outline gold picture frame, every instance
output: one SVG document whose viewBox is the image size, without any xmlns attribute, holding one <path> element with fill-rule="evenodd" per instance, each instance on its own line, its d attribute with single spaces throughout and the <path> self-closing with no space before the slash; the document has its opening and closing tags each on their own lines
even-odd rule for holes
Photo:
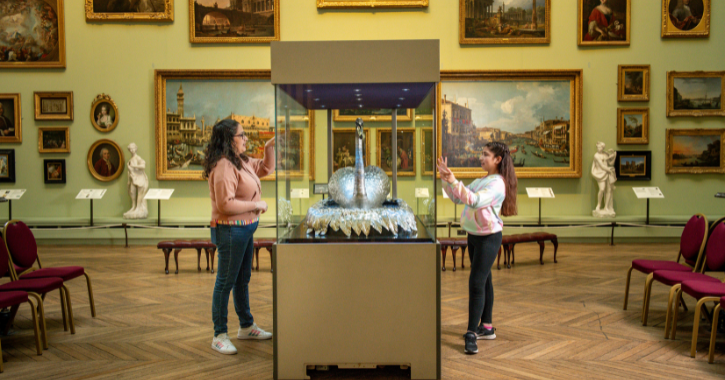
<svg viewBox="0 0 725 380">
<path fill-rule="evenodd" d="M 38 149 L 39 153 L 70 153 L 70 136 L 69 127 L 55 127 L 51 128 L 42 127 L 38 129 Z"/>
<path fill-rule="evenodd" d="M 433 132 L 433 128 L 420 128 L 421 154 L 420 153 L 421 161 L 421 170 L 423 175 L 435 175 L 435 158 L 433 157 L 432 142 Z M 426 162 L 428 155 L 428 149 L 430 148 L 430 171 L 426 166 Z M 426 135 L 430 133 L 431 139 L 430 144 L 426 144 Z"/>
<path fill-rule="evenodd" d="M 92 176 L 98 180 L 104 182 L 112 181 L 118 178 L 122 173 L 125 166 L 125 162 L 123 152 L 117 143 L 109 139 L 102 139 L 95 142 L 90 148 L 87 155 L 87 166 Z M 109 156 L 107 163 L 103 156 L 103 150 L 108 150 Z"/>
<path fill-rule="evenodd" d="M 332 128 L 333 152 L 333 173 L 338 169 L 343 167 L 354 166 L 355 158 L 355 147 L 354 142 L 356 135 L 356 128 Z M 370 158 L 371 154 L 370 147 L 370 128 L 363 128 L 365 139 L 364 167 L 369 166 L 371 161 Z M 347 141 L 343 146 L 339 146 L 345 137 L 341 137 L 341 135 L 349 135 L 350 141 L 348 145 Z"/>
<path fill-rule="evenodd" d="M 426 8 L 429 4 L 429 0 L 349 0 L 345 1 L 337 0 L 317 0 L 317 8 L 329 8 L 333 9 L 350 8 Z"/>
<path fill-rule="evenodd" d="M 677 0 L 662 0 L 662 13 L 661 38 L 705 38 L 709 37 L 710 32 L 711 0 L 696 0 L 692 0 L 686 12 L 681 12 L 683 16 L 678 16 L 671 14 L 671 9 L 678 6 Z M 693 4 L 693 1 L 697 1 L 699 4 Z M 702 9 L 691 9 L 694 7 L 698 8 L 702 7 Z"/>
<path fill-rule="evenodd" d="M 65 121 L 72 121 L 74 117 L 73 92 L 69 91 L 70 92 L 34 92 L 34 114 L 35 120 L 42 120 L 46 121 L 50 120 Z"/>
<path fill-rule="evenodd" d="M 630 45 L 631 33 L 631 0 L 625 0 L 624 11 L 625 15 L 619 18 L 615 17 L 615 21 L 607 21 L 605 14 L 600 9 L 602 6 L 609 9 L 610 14 L 617 12 L 622 13 L 621 9 L 614 10 L 605 5 L 590 7 L 596 4 L 588 1 L 585 7 L 584 0 L 578 0 L 577 23 L 577 41 L 579 46 L 626 46 Z M 604 25 L 597 22 L 594 27 L 589 20 L 593 18 L 595 19 L 601 19 L 612 24 Z M 626 25 L 620 25 L 623 21 Z"/>
<path fill-rule="evenodd" d="M 617 100 L 620 102 L 632 102 L 649 101 L 650 87 L 650 65 L 618 65 L 618 91 Z"/>
<path fill-rule="evenodd" d="M 90 113 L 91 124 L 92 124 L 94 128 L 101 132 L 107 133 L 116 128 L 119 122 L 120 118 L 118 107 L 109 95 L 105 94 L 99 94 L 92 102 Z"/>
<path fill-rule="evenodd" d="M 725 91 L 725 71 L 703 71 L 687 72 L 667 71 L 667 117 L 684 117 L 725 116 L 725 108 L 722 101 L 722 96 Z"/>
<path fill-rule="evenodd" d="M 32 45 L 45 47 L 47 41 L 57 41 L 52 47 L 48 47 L 40 60 L 33 61 L 24 57 L 21 52 L 13 52 L 14 58 L 9 60 L 0 62 L 0 69 L 5 68 L 66 68 L 66 51 L 64 9 L 64 0 L 45 0 L 45 4 L 51 7 L 42 9 L 43 14 L 36 14 L 36 19 L 57 20 L 57 24 L 50 20 L 50 34 L 46 36 L 40 36 L 31 34 L 23 36 L 27 47 Z M 31 9 L 35 10 L 35 8 L 28 8 L 22 7 L 18 9 L 17 13 L 12 15 L 0 13 L 0 18 L 13 17 L 17 14 L 20 17 L 27 17 L 28 12 L 22 13 L 21 9 Z M 3 0 L 10 6 L 19 0 Z M 34 31 L 41 30 L 47 30 L 44 23 L 42 28 L 35 28 Z M 0 29 L 0 34 L 5 33 L 5 30 Z M 42 44 L 37 44 L 39 40 Z M 11 54 L 7 51 L 5 54 Z"/>
<path fill-rule="evenodd" d="M 649 108 L 617 108 L 617 144 L 624 145 L 631 144 L 629 145 L 645 144 L 649 144 Z M 634 128 L 630 127 L 630 123 L 635 123 Z"/>
<path fill-rule="evenodd" d="M 182 102 L 186 100 L 182 91 L 185 82 L 197 81 L 206 86 L 203 81 L 209 81 L 208 87 L 216 86 L 220 83 L 225 82 L 238 81 L 254 83 L 264 82 L 265 88 L 271 80 L 271 70 L 155 70 L 154 83 L 155 92 L 156 178 L 160 180 L 194 180 L 203 181 L 202 170 L 185 169 L 181 166 L 175 165 L 174 160 L 169 158 L 173 143 L 169 138 L 169 133 L 167 126 L 167 119 L 180 120 L 178 109 L 174 111 L 170 106 L 177 105 L 181 95 Z M 289 122 L 300 125 L 304 122 L 305 128 L 291 126 L 291 132 L 308 129 L 307 137 L 303 132 L 300 151 L 309 151 L 308 178 L 314 181 L 314 145 L 312 141 L 314 137 L 315 119 L 313 111 L 308 111 L 306 115 L 291 115 Z M 252 145 L 263 146 L 263 142 L 274 136 L 274 129 L 267 127 L 267 132 L 259 132 L 245 131 L 249 139 L 247 144 L 248 149 L 252 149 Z M 229 114 L 229 107 L 217 112 L 207 127 L 213 126 L 213 120 L 229 117 L 240 117 L 250 121 L 254 116 L 244 116 Z M 305 153 L 300 153 L 300 171 L 287 171 L 290 178 L 300 178 L 304 177 Z M 176 81 L 180 87 L 178 93 L 175 87 L 169 90 L 174 93 L 174 98 L 167 101 L 167 81 Z M 270 85 L 270 103 L 275 104 L 274 89 Z M 263 181 L 275 181 L 275 175 L 273 173 L 261 179 Z M 280 122 L 280 118 L 274 115 L 265 122 L 275 121 Z M 195 119 L 194 124 L 202 124 L 201 120 Z M 259 144 L 249 143 L 259 139 Z M 281 153 L 277 151 L 277 156 L 280 157 Z M 196 149 L 203 149 L 203 145 Z"/>
<path fill-rule="evenodd" d="M 469 9 L 468 5 L 474 0 L 459 0 L 459 44 L 476 44 L 480 45 L 489 44 L 503 45 L 514 44 L 549 44 L 551 40 L 551 0 L 540 0 L 544 4 L 543 25 L 543 30 L 539 29 L 539 12 L 535 12 L 536 20 L 532 11 L 531 20 L 524 13 L 520 15 L 508 14 L 503 14 L 504 22 L 501 21 L 503 10 L 497 13 L 495 9 L 488 10 L 484 9 L 480 12 L 475 9 Z M 506 20 L 506 17 L 512 17 L 512 20 Z M 539 36 L 542 31 L 544 36 Z M 535 20 L 537 25 L 533 25 Z M 480 33 L 480 37 L 475 35 Z"/>
<path fill-rule="evenodd" d="M 191 43 L 244 43 L 248 44 L 257 43 L 267 43 L 280 40 L 280 0 L 267 0 L 272 2 L 272 9 L 257 11 L 252 11 L 245 9 L 235 9 L 235 10 L 215 8 L 212 4 L 216 2 L 212 0 L 202 0 L 208 3 L 212 6 L 205 6 L 201 0 L 189 0 L 189 38 Z M 244 13 L 251 14 L 249 29 L 249 33 L 255 34 L 260 26 L 259 22 L 255 25 L 254 21 L 265 20 L 272 16 L 272 24 L 263 24 L 265 30 L 271 28 L 273 35 L 256 37 L 247 35 L 247 25 L 232 25 L 228 18 L 231 16 L 233 20 L 240 20 L 245 19 L 239 15 Z M 206 15 L 214 12 L 224 17 L 217 17 L 218 23 L 213 25 L 207 24 L 207 28 L 214 28 L 215 31 L 220 29 L 226 28 L 226 34 L 237 34 L 237 36 L 223 36 L 221 37 L 204 35 L 204 26 L 203 21 Z M 200 24 L 197 25 L 197 17 L 201 18 Z M 237 28 L 236 32 L 232 32 L 232 28 Z M 234 17 L 236 12 L 239 17 Z"/>
<path fill-rule="evenodd" d="M 21 95 L 18 93 L 10 93 L 8 94 L 0 94 L 0 143 L 22 143 L 22 124 L 21 101 Z"/>
<path fill-rule="evenodd" d="M 402 154 L 396 154 L 397 158 L 400 159 L 400 167 L 397 172 L 397 177 L 416 176 L 417 171 L 416 164 L 415 128 L 397 128 L 397 133 L 399 136 L 397 143 L 398 149 L 403 149 Z M 388 146 L 383 144 L 383 139 L 386 134 L 389 140 L 392 135 L 392 128 L 377 128 L 376 132 L 377 136 L 376 143 L 376 163 L 380 168 L 384 170 L 387 175 L 392 176 L 392 167 L 383 156 L 383 152 Z"/>
<path fill-rule="evenodd" d="M 392 120 L 392 116 L 390 113 L 386 114 L 374 114 L 370 115 L 360 114 L 341 114 L 341 110 L 333 110 L 333 121 L 338 122 L 354 122 L 357 118 L 361 118 L 365 122 L 388 122 Z M 406 109 L 404 115 L 398 115 L 397 121 L 402 122 L 412 121 L 412 113 L 411 109 Z M 389 109 L 371 110 L 360 110 L 351 109 L 342 111 L 349 111 L 372 112 L 385 110 Z"/>
<path fill-rule="evenodd" d="M 473 97 L 479 100 L 477 104 L 492 104 L 507 101 L 497 87 L 507 86 L 514 90 L 523 92 L 523 100 L 530 91 L 556 85 L 569 96 L 560 99 L 550 96 L 542 97 L 547 102 L 558 102 L 569 108 L 569 115 L 551 115 L 549 120 L 536 120 L 540 123 L 534 131 L 522 132 L 524 142 L 516 143 L 524 155 L 515 159 L 517 178 L 582 178 L 583 70 L 529 70 L 455 71 L 443 70 L 441 74 L 441 81 L 438 85 L 437 126 L 436 130 L 437 158 L 444 155 L 443 132 L 443 113 L 452 108 L 446 118 L 471 119 L 469 123 L 456 122 L 472 130 L 474 115 L 463 105 L 456 105 L 456 113 L 469 111 L 468 115 L 451 116 L 456 100 L 446 98 L 450 94 L 443 93 L 461 82 L 465 85 L 480 87 L 458 95 L 460 97 Z M 449 157 L 449 166 L 457 178 L 479 178 L 484 175 L 478 162 L 477 154 L 470 154 L 470 166 L 458 166 Z M 535 137 L 544 134 L 547 130 L 566 131 L 560 138 L 565 138 L 566 144 L 564 151 L 559 144 L 559 153 L 544 153 L 544 149 L 551 149 L 555 141 L 547 142 L 544 138 Z M 504 135 L 515 136 L 514 130 L 509 131 L 489 127 L 484 127 L 491 130 L 488 136 L 494 140 Z M 544 162 L 549 164 L 539 166 L 526 164 L 526 157 L 531 162 L 539 161 L 533 157 L 538 149 L 542 152 Z M 514 125 L 505 121 L 506 128 L 530 128 L 529 124 Z M 474 142 L 465 136 L 458 142 L 464 146 Z M 517 83 L 526 82 L 525 88 L 519 90 Z M 482 103 L 480 95 L 485 95 L 491 98 Z M 513 142 L 509 147 L 515 156 Z M 448 146 L 448 150 L 456 150 L 456 147 Z M 454 139 L 446 143 L 455 145 Z M 527 143 L 538 144 L 533 147 Z M 512 107 L 512 113 L 517 111 Z"/>
<path fill-rule="evenodd" d="M 725 173 L 725 129 L 666 129 L 666 174 L 694 174 Z"/>
<path fill-rule="evenodd" d="M 155 1 L 153 5 L 163 4 L 163 11 L 154 11 L 150 12 L 146 11 L 135 11 L 130 9 L 123 11 L 117 11 L 109 12 L 105 9 L 96 11 L 94 8 L 94 2 L 98 2 L 98 0 L 85 0 L 85 13 L 86 21 L 104 22 L 105 21 L 132 21 L 155 22 L 170 22 L 174 20 L 174 0 L 165 0 Z M 106 5 L 109 0 L 107 0 Z"/>
</svg>

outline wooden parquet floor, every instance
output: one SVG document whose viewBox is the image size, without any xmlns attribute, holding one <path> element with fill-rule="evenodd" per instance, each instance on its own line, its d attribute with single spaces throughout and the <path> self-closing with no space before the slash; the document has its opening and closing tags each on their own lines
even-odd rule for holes
<svg viewBox="0 0 725 380">
<path fill-rule="evenodd" d="M 641 326 L 640 315 L 644 275 L 633 273 L 629 310 L 622 311 L 625 272 L 634 258 L 673 259 L 678 248 L 676 244 L 616 245 L 561 244 L 558 265 L 552 262 L 551 247 L 547 246 L 544 266 L 538 265 L 538 246 L 532 243 L 517 246 L 517 264 L 511 269 L 494 270 L 495 303 L 494 320 L 498 337 L 495 341 L 479 341 L 479 355 L 464 356 L 462 338 L 467 322 L 469 268 L 459 269 L 453 273 L 451 255 L 448 255 L 448 271 L 442 273 L 442 355 L 444 379 L 722 379 L 725 373 L 725 334 L 720 334 L 715 364 L 707 364 L 706 356 L 710 334 L 701 329 L 697 359 L 690 359 L 689 352 L 694 301 L 686 299 L 691 311 L 681 314 L 677 341 L 663 340 L 667 288 L 654 284 L 649 327 Z M 164 275 L 163 254 L 154 247 L 41 247 L 41 256 L 46 266 L 81 265 L 92 275 L 98 318 L 91 318 L 85 282 L 79 278 L 67 284 L 71 291 L 77 334 L 63 332 L 57 292 L 46 297 L 49 349 L 36 356 L 28 306 L 21 307 L 11 336 L 1 338 L 6 370 L 1 379 L 114 379 L 197 378 L 272 379 L 272 341 L 254 342 L 234 341 L 239 355 L 225 356 L 212 351 L 211 294 L 216 276 L 205 271 L 196 272 L 196 252 L 181 251 L 179 275 Z M 251 309 L 259 326 L 272 330 L 272 279 L 269 256 L 262 250 L 260 272 L 253 272 L 251 286 Z M 393 368 L 375 370 L 349 370 L 311 371 L 312 379 L 351 378 L 406 379 L 411 372 Z M 230 301 L 229 326 L 233 336 L 238 322 Z"/>
</svg>

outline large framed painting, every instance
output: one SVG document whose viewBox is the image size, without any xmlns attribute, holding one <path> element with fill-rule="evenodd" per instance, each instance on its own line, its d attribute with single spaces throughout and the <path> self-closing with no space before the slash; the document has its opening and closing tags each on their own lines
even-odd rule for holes
<svg viewBox="0 0 725 380">
<path fill-rule="evenodd" d="M 550 28 L 551 0 L 523 0 L 503 2 L 496 0 L 459 0 L 459 44 L 549 44 L 551 39 Z"/>
<path fill-rule="evenodd" d="M 617 144 L 649 144 L 649 108 L 618 108 L 617 113 Z"/>
<path fill-rule="evenodd" d="M 710 28 L 711 0 L 662 0 L 662 20 L 661 37 L 666 38 L 705 38 L 709 36 Z"/>
<path fill-rule="evenodd" d="M 429 3 L 429 0 L 317 0 L 317 8 L 377 8 L 419 8 L 428 7 Z"/>
<path fill-rule="evenodd" d="M 21 101 L 21 97 L 19 93 L 13 94 L 0 94 L 0 143 L 22 143 L 22 124 Z"/>
<path fill-rule="evenodd" d="M 44 183 L 49 184 L 66 184 L 66 159 L 47 159 L 43 161 Z"/>
<path fill-rule="evenodd" d="M 522 70 L 518 71 L 442 71 L 438 91 L 439 97 L 437 138 L 437 157 L 447 157 L 449 166 L 458 178 L 480 178 L 483 174 L 479 159 L 486 144 L 494 140 L 507 144 L 512 154 L 518 178 L 580 178 L 582 174 L 582 70 Z"/>
<path fill-rule="evenodd" d="M 64 9 L 64 0 L 1 0 L 0 5 L 0 68 L 64 68 L 66 64 Z"/>
<path fill-rule="evenodd" d="M 395 155 L 397 167 L 397 176 L 416 176 L 415 143 L 415 128 L 397 128 L 397 151 Z M 387 175 L 392 175 L 393 162 L 392 145 L 392 128 L 377 128 L 377 152 L 376 156 L 377 160 L 377 165 L 385 171 Z"/>
<path fill-rule="evenodd" d="M 333 110 L 333 120 L 337 122 L 354 122 L 357 118 L 361 118 L 365 122 L 373 122 L 392 121 L 392 109 L 344 109 L 342 110 Z M 412 113 L 410 109 L 397 109 L 397 121 L 411 121 L 412 117 Z"/>
<path fill-rule="evenodd" d="M 689 173 L 693 174 L 714 173 L 725 173 L 725 156 L 723 150 L 723 143 L 725 136 L 725 129 L 666 129 L 666 174 Z"/>
<path fill-rule="evenodd" d="M 631 23 L 631 0 L 578 0 L 578 22 L 577 26 L 578 46 L 630 45 Z"/>
<path fill-rule="evenodd" d="M 652 166 L 651 157 L 651 151 L 617 151 L 615 163 L 615 173 L 618 181 L 647 181 L 651 180 L 651 170 Z"/>
<path fill-rule="evenodd" d="M 708 116 L 725 116 L 725 108 L 722 101 L 722 95 L 725 90 L 725 71 L 711 71 L 681 72 L 671 71 L 667 73 L 667 117 L 691 116 L 695 117 Z"/>
<path fill-rule="evenodd" d="M 160 22 L 173 21 L 174 17 L 173 6 L 175 0 L 85 0 L 85 9 L 86 21 L 137 21 Z"/>
<path fill-rule="evenodd" d="M 280 40 L 280 0 L 189 0 L 189 33 L 191 43 L 267 43 Z"/>
<path fill-rule="evenodd" d="M 73 92 L 69 91 L 70 92 L 34 92 L 34 110 L 35 120 L 49 120 L 72 121 L 74 117 Z"/>
<path fill-rule="evenodd" d="M 156 145 L 156 177 L 160 180 L 202 180 L 202 163 L 206 146 L 210 138 L 215 122 L 224 119 L 231 119 L 240 123 L 248 136 L 247 153 L 250 157 L 263 158 L 265 143 L 275 135 L 275 123 L 282 123 L 283 119 L 275 120 L 275 96 L 274 87 L 270 85 L 271 70 L 155 70 Z M 311 148 L 311 138 L 314 134 L 314 113 L 290 114 L 290 134 L 285 145 L 285 136 L 278 136 L 277 146 L 287 146 L 288 154 L 282 150 L 277 152 L 278 157 L 287 157 L 286 160 L 277 159 L 278 170 L 284 168 L 290 177 L 303 177 L 306 172 L 310 180 L 314 180 L 314 152 Z M 276 176 L 272 173 L 261 180 L 274 180 Z M 311 162 L 306 162 L 301 158 L 309 156 Z"/>
<path fill-rule="evenodd" d="M 649 101 L 650 81 L 650 65 L 618 65 L 618 93 L 617 100 L 621 102 L 630 102 Z"/>
<path fill-rule="evenodd" d="M 433 175 L 435 171 L 434 157 L 433 152 L 433 128 L 421 128 L 421 149 L 422 167 L 422 171 L 423 175 Z"/>
<path fill-rule="evenodd" d="M 38 128 L 38 151 L 41 153 L 70 153 L 70 138 L 69 127 L 49 128 L 42 128 Z"/>
<path fill-rule="evenodd" d="M 0 149 L 0 183 L 16 183 L 15 166 L 15 154 L 13 149 Z"/>
<path fill-rule="evenodd" d="M 90 148 L 87 155 L 87 165 L 90 172 L 93 177 L 100 181 L 105 182 L 113 181 L 119 177 L 123 171 L 125 166 L 125 162 L 123 152 L 117 143 L 108 139 L 102 139 L 95 142 Z"/>
<path fill-rule="evenodd" d="M 333 148 L 332 152 L 333 156 L 333 172 L 345 167 L 353 167 L 355 162 L 355 145 L 357 133 L 355 128 L 333 128 L 332 131 Z M 365 138 L 364 151 L 364 165 L 369 167 L 371 154 L 370 147 L 370 137 L 369 128 L 363 128 Z"/>
</svg>

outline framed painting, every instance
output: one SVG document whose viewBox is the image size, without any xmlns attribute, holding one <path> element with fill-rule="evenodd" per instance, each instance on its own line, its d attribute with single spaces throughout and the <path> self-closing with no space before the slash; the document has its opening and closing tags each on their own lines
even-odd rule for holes
<svg viewBox="0 0 725 380">
<path fill-rule="evenodd" d="M 354 122 L 357 118 L 361 118 L 365 122 L 373 122 L 392 121 L 392 109 L 344 109 L 342 110 L 333 110 L 333 120 L 337 122 Z M 410 109 L 397 109 L 397 121 L 411 121 L 412 117 L 412 113 Z"/>
<path fill-rule="evenodd" d="M 631 23 L 631 0 L 578 0 L 578 22 L 577 26 L 578 46 L 593 46 L 630 45 Z"/>
<path fill-rule="evenodd" d="M 397 128 L 397 151 L 395 155 L 397 164 L 397 176 L 416 176 L 415 153 L 415 128 Z M 377 165 L 385 171 L 387 175 L 392 175 L 393 156 L 392 151 L 392 129 L 388 128 L 377 128 Z"/>
<path fill-rule="evenodd" d="M 550 28 L 551 0 L 529 0 L 510 2 L 504 2 L 492 0 L 459 0 L 459 44 L 549 44 L 551 40 Z"/>
<path fill-rule="evenodd" d="M 433 151 L 433 128 L 421 128 L 421 145 L 422 171 L 423 175 L 433 175 L 435 172 L 435 167 Z"/>
<path fill-rule="evenodd" d="M 189 0 L 189 34 L 191 43 L 267 43 L 280 40 L 280 0 L 230 0 L 226 2 L 227 6 L 219 6 L 221 2 L 217 0 Z"/>
<path fill-rule="evenodd" d="M 49 120 L 72 121 L 74 116 L 73 95 L 73 91 L 69 92 L 34 92 L 34 108 L 35 120 Z"/>
<path fill-rule="evenodd" d="M 447 158 L 449 166 L 457 178 L 478 178 L 483 176 L 479 159 L 487 142 L 496 141 L 507 144 L 512 154 L 518 178 L 580 178 L 582 174 L 582 120 L 583 70 L 522 70 L 518 71 L 442 71 L 438 91 L 439 97 L 438 120 L 436 132 L 437 156 Z"/>
<path fill-rule="evenodd" d="M 662 20 L 661 37 L 666 38 L 707 38 L 710 33 L 711 0 L 662 0 Z"/>
<path fill-rule="evenodd" d="M 271 70 L 155 70 L 156 147 L 156 178 L 160 180 L 202 180 L 202 163 L 206 146 L 210 139 L 215 122 L 224 119 L 232 119 L 241 124 L 248 138 L 246 152 L 250 157 L 263 158 L 265 143 L 275 135 L 275 124 L 284 121 L 275 117 L 275 89 L 270 84 Z M 314 134 L 314 112 L 290 115 L 290 135 L 285 145 L 283 136 L 279 136 L 278 146 L 288 146 L 289 154 L 280 149 L 278 153 L 277 167 L 293 178 L 307 175 L 310 180 L 314 180 L 314 152 L 311 141 Z M 272 173 L 261 180 L 274 180 L 276 174 Z M 302 159 L 309 150 L 310 163 Z"/>
<path fill-rule="evenodd" d="M 700 71 L 692 72 L 683 72 L 669 71 L 667 74 L 667 117 L 691 116 L 695 117 L 708 116 L 725 116 L 725 106 L 723 108 L 722 95 L 725 90 L 725 71 L 709 72 Z"/>
<path fill-rule="evenodd" d="M 317 8 L 330 8 L 334 9 L 347 8 L 421 8 L 428 7 L 429 3 L 429 0 L 317 0 Z"/>
<path fill-rule="evenodd" d="M 49 184 L 66 184 L 66 164 L 65 159 L 45 159 L 43 165 L 44 163 L 44 183 Z"/>
<path fill-rule="evenodd" d="M 0 23 L 0 68 L 64 68 L 66 63 L 64 8 L 64 0 L 1 0 L 0 5 L 0 20 L 7 20 Z"/>
<path fill-rule="evenodd" d="M 175 0 L 132 0 L 128 1 L 112 0 L 85 0 L 85 9 L 86 21 L 137 21 L 162 22 L 173 21 L 174 17 L 173 6 Z"/>
<path fill-rule="evenodd" d="M 53 128 L 41 128 L 38 129 L 38 151 L 41 153 L 70 153 L 70 138 L 69 127 Z"/>
<path fill-rule="evenodd" d="M 617 180 L 624 181 L 647 181 L 651 180 L 651 170 L 652 166 L 651 161 L 651 151 L 617 151 L 615 163 L 615 171 Z"/>
<path fill-rule="evenodd" d="M 617 100 L 621 102 L 649 101 L 650 81 L 650 65 L 618 65 L 618 95 Z"/>
<path fill-rule="evenodd" d="M 0 94 L 0 143 L 22 143 L 22 123 L 21 102 L 20 93 L 15 94 Z"/>
<path fill-rule="evenodd" d="M 649 108 L 618 108 L 617 113 L 617 144 L 649 144 Z"/>
<path fill-rule="evenodd" d="M 333 151 L 333 172 L 345 167 L 353 167 L 355 162 L 355 144 L 357 133 L 355 128 L 332 128 Z M 370 166 L 370 137 L 369 128 L 363 128 L 365 137 L 364 154 L 363 153 L 365 167 Z"/>
<path fill-rule="evenodd" d="M 15 166 L 15 154 L 13 149 L 0 149 L 0 183 L 16 183 Z"/>
<path fill-rule="evenodd" d="M 119 177 L 123 171 L 125 164 L 123 153 L 118 144 L 111 140 L 107 139 L 103 139 L 95 142 L 88 151 L 87 158 L 87 165 L 92 176 L 100 181 L 106 182 L 111 181 Z"/>
<path fill-rule="evenodd" d="M 690 173 L 694 174 L 715 173 L 725 173 L 725 158 L 722 145 L 725 137 L 725 129 L 666 129 L 666 174 Z"/>
<path fill-rule="evenodd" d="M 118 108 L 109 95 L 101 94 L 96 96 L 92 103 L 90 116 L 93 127 L 102 132 L 106 133 L 112 131 L 118 124 L 120 117 Z"/>
</svg>

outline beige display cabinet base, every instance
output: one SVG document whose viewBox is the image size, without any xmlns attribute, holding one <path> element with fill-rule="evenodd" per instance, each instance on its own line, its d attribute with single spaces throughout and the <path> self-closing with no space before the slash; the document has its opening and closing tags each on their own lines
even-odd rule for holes
<svg viewBox="0 0 725 380">
<path fill-rule="evenodd" d="M 274 264 L 274 379 L 310 379 L 306 374 L 307 365 L 335 365 L 341 368 L 369 368 L 375 365 L 410 365 L 412 379 L 439 379 L 441 371 L 440 354 L 440 263 L 439 245 L 433 243 L 386 243 L 332 244 L 289 244 L 275 245 Z"/>
</svg>

